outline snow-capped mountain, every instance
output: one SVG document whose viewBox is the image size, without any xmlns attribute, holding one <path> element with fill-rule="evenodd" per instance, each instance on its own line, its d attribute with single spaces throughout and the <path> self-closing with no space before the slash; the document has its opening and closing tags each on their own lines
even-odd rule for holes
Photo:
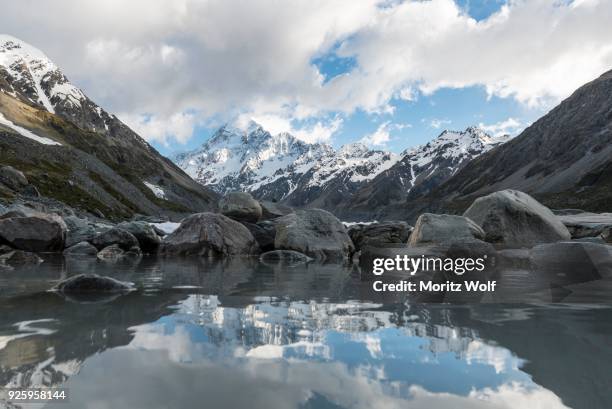
<svg viewBox="0 0 612 409">
<path fill-rule="evenodd" d="M 408 194 L 425 192 L 449 178 L 468 162 L 483 153 L 508 140 L 510 136 L 492 137 L 477 127 L 471 127 L 461 132 L 445 131 L 432 141 L 424 145 L 404 151 L 400 155 L 371 149 L 360 143 L 348 144 L 337 150 L 326 144 L 307 144 L 286 133 L 273 135 L 252 121 L 245 130 L 227 125 L 221 128 L 198 150 L 178 155 L 176 159 L 177 164 L 196 180 L 222 194 L 233 190 L 250 192 L 259 199 L 281 201 L 295 207 L 308 206 L 343 212 L 347 209 L 357 214 L 363 209 L 369 211 L 376 207 L 405 200 Z"/>
<path fill-rule="evenodd" d="M 271 182 L 281 175 L 291 166 L 295 167 L 307 165 L 330 153 L 331 147 L 320 144 L 308 144 L 297 139 L 287 133 L 272 135 L 255 122 L 250 122 L 246 128 L 240 128 L 228 125 L 222 127 L 198 150 L 178 155 L 175 160 L 184 171 L 201 184 L 209 186 L 221 193 L 232 191 L 251 191 Z"/>
<path fill-rule="evenodd" d="M 287 133 L 272 135 L 255 122 L 251 122 L 245 129 L 227 125 L 222 127 L 198 150 L 181 154 L 175 158 L 176 163 L 191 176 L 204 185 L 211 187 L 221 194 L 230 191 L 247 191 L 262 199 L 283 201 L 296 206 L 304 206 L 320 200 L 327 190 L 333 188 L 334 193 L 352 192 L 361 185 L 395 163 L 399 156 L 390 153 L 369 150 L 365 145 L 359 144 L 348 145 L 337 151 L 327 144 L 308 144 Z"/>
<path fill-rule="evenodd" d="M 393 204 L 405 202 L 408 197 L 425 194 L 433 188 L 443 183 L 469 162 L 478 156 L 509 140 L 510 136 L 506 135 L 497 137 L 492 137 L 477 127 L 470 127 L 461 132 L 445 130 L 438 137 L 426 144 L 404 151 L 401 159 L 390 168 L 382 172 L 358 190 L 347 200 L 340 204 L 337 210 L 346 217 L 358 218 L 362 215 L 369 215 L 376 214 L 377 210 Z"/>
<path fill-rule="evenodd" d="M 0 88 L 7 94 L 29 104 L 33 104 L 49 112 L 63 117 L 75 123 L 80 127 L 90 131 L 112 136 L 120 136 L 147 145 L 145 141 L 138 137 L 114 116 L 108 113 L 92 101 L 77 87 L 73 85 L 57 66 L 40 50 L 12 36 L 0 34 Z"/>
<path fill-rule="evenodd" d="M 42 51 L 12 36 L 0 34 L 0 163 L 11 165 L 23 171 L 41 194 L 93 213 L 119 218 L 130 217 L 133 213 L 150 214 L 197 211 L 216 206 L 217 195 L 192 180 L 174 164 L 162 156 L 143 139 L 117 118 L 93 102 L 77 87 L 71 83 L 58 67 Z M 0 196 L 13 196 L 21 192 L 8 191 L 0 184 Z"/>
</svg>

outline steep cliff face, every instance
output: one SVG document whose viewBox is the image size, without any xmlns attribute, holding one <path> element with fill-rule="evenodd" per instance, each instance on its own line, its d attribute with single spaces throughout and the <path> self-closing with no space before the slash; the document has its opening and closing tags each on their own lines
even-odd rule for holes
<svg viewBox="0 0 612 409">
<path fill-rule="evenodd" d="M 195 182 L 179 168 L 159 153 L 116 117 L 95 104 L 79 89 L 70 83 L 60 69 L 39 50 L 13 37 L 1 35 L 0 43 L 0 163 L 11 165 L 25 173 L 42 194 L 90 212 L 97 211 L 114 218 L 127 217 L 134 213 L 157 214 L 191 212 L 213 209 L 217 200 L 217 195 Z M 15 192 L 3 191 L 7 199 Z"/>
</svg>

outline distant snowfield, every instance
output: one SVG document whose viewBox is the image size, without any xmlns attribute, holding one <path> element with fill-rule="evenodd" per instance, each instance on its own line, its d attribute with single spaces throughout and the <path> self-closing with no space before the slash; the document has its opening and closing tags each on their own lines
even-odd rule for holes
<svg viewBox="0 0 612 409">
<path fill-rule="evenodd" d="M 160 187 L 156 185 L 152 184 L 148 182 L 143 182 L 154 194 L 157 198 L 164 199 L 166 199 L 166 195 L 164 190 Z"/>
<path fill-rule="evenodd" d="M 180 225 L 180 223 L 170 222 L 165 222 L 161 223 L 152 223 L 150 224 L 158 228 L 167 234 L 170 234 L 174 232 Z"/>
<path fill-rule="evenodd" d="M 27 138 L 35 141 L 45 145 L 56 145 L 61 146 L 62 144 L 58 142 L 48 138 L 39 136 L 35 134 L 29 130 L 19 126 L 15 124 L 9 120 L 0 112 L 0 124 L 1 124 L 15 131 L 21 135 Z"/>
</svg>

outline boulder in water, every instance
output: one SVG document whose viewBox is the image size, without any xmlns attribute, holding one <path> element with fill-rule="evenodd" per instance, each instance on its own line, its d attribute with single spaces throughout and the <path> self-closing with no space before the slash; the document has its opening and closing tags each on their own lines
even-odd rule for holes
<svg viewBox="0 0 612 409">
<path fill-rule="evenodd" d="M 504 190 L 476 199 L 463 215 L 480 225 L 486 234 L 485 240 L 492 243 L 511 248 L 530 247 L 536 244 L 561 241 L 570 239 L 570 233 L 560 220 L 546 207 L 527 194 L 516 190 Z"/>
<path fill-rule="evenodd" d="M 300 210 L 275 220 L 276 227 L 275 248 L 281 250 L 294 250 L 319 260 L 339 261 L 350 257 L 354 250 L 354 246 L 343 224 L 333 215 L 325 210 L 317 209 Z"/>
<path fill-rule="evenodd" d="M 34 253 L 20 250 L 14 250 L 0 255 L 0 264 L 3 264 L 9 266 L 37 265 L 43 262 L 43 261 L 39 256 Z"/>
<path fill-rule="evenodd" d="M 153 227 L 149 223 L 142 221 L 131 221 L 129 222 L 123 222 L 117 225 L 117 227 L 125 230 L 132 234 L 137 240 L 142 251 L 150 253 L 156 252 L 161 243 L 161 239 Z"/>
<path fill-rule="evenodd" d="M 408 223 L 401 221 L 386 221 L 367 224 L 356 224 L 348 228 L 348 233 L 356 248 L 358 250 L 365 246 L 370 245 L 374 246 L 380 244 L 403 243 L 407 243 L 413 229 Z"/>
<path fill-rule="evenodd" d="M 207 257 L 222 256 L 253 255 L 259 253 L 259 247 L 256 240 L 248 229 L 240 223 L 220 214 L 206 212 L 192 215 L 183 220 L 178 228 L 172 233 L 163 239 L 161 249 L 161 253 L 165 255 L 197 255 Z"/>
<path fill-rule="evenodd" d="M 290 250 L 275 250 L 264 253 L 260 256 L 260 261 L 267 264 L 281 263 L 284 264 L 297 264 L 304 263 L 314 260 L 302 253 L 296 251 Z"/>
<path fill-rule="evenodd" d="M 126 251 L 135 246 L 138 246 L 138 241 L 134 235 L 122 228 L 114 227 L 104 232 L 96 235 L 91 242 L 94 246 L 100 250 L 104 249 L 106 247 L 116 244 L 122 249 Z"/>
<path fill-rule="evenodd" d="M 456 242 L 469 242 L 477 240 L 482 240 L 485 236 L 484 230 L 473 221 L 466 217 L 454 215 L 425 213 L 418 218 L 409 240 L 408 244 L 413 247 L 429 246 L 434 245 L 444 245 Z"/>
<path fill-rule="evenodd" d="M 63 250 L 66 236 L 66 225 L 60 216 L 39 213 L 33 216 L 4 218 L 0 220 L 0 240 L 8 243 L 11 247 L 25 251 L 38 252 L 51 252 Z"/>
<path fill-rule="evenodd" d="M 56 291 L 64 293 L 108 293 L 127 292 L 134 289 L 134 285 L 131 283 L 120 281 L 110 277 L 93 274 L 81 274 L 69 278 L 58 283 L 53 289 Z"/>
<path fill-rule="evenodd" d="M 83 241 L 65 249 L 63 253 L 66 256 L 97 256 L 98 252 L 97 248 L 88 242 Z"/>
</svg>

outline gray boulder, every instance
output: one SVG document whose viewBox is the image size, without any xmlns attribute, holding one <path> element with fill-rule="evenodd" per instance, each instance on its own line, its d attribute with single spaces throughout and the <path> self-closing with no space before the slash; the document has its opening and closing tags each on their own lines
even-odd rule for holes
<svg viewBox="0 0 612 409">
<path fill-rule="evenodd" d="M 293 212 L 293 209 L 290 207 L 279 203 L 268 201 L 261 201 L 260 205 L 262 209 L 262 213 L 261 220 L 270 220 L 278 218 L 284 216 Z"/>
<path fill-rule="evenodd" d="M 132 283 L 124 282 L 114 279 L 114 278 L 92 274 L 82 274 L 80 275 L 74 276 L 60 282 L 54 287 L 54 290 L 63 293 L 86 293 L 107 292 L 105 293 L 127 292 L 133 290 L 134 286 Z"/>
<path fill-rule="evenodd" d="M 63 250 L 66 236 L 66 226 L 61 217 L 54 215 L 48 215 L 40 213 L 34 216 L 7 218 L 0 220 L 0 241 L 4 241 L 14 248 L 27 251 L 38 252 L 51 252 Z"/>
<path fill-rule="evenodd" d="M 43 262 L 43 261 L 39 256 L 34 253 L 20 250 L 14 250 L 0 255 L 0 264 L 3 264 L 9 266 L 37 265 Z"/>
<path fill-rule="evenodd" d="M 142 221 L 133 221 L 129 222 L 123 222 L 117 225 L 118 228 L 123 229 L 131 233 L 138 241 L 140 247 L 144 252 L 149 253 L 156 252 L 161 243 L 161 239 L 153 227 L 149 223 Z"/>
<path fill-rule="evenodd" d="M 223 197 L 219 202 L 219 211 L 224 215 L 235 220 L 255 223 L 262 217 L 262 208 L 258 201 L 255 200 L 250 194 L 242 192 L 230 192 Z"/>
<path fill-rule="evenodd" d="M 66 236 L 66 247 L 70 247 L 76 244 L 84 241 L 91 242 L 96 234 L 96 229 L 90 224 L 88 220 L 79 218 L 75 216 L 68 216 L 64 218 L 68 229 Z"/>
<path fill-rule="evenodd" d="M 563 285 L 612 277 L 612 246 L 592 243 L 571 241 L 573 242 L 561 242 L 538 245 L 531 250 L 531 260 L 536 272 L 548 278 L 551 284 Z"/>
<path fill-rule="evenodd" d="M 444 245 L 456 242 L 469 242 L 484 239 L 485 234 L 481 227 L 469 218 L 455 215 L 425 213 L 418 218 L 409 240 L 408 244 L 413 247 L 418 247 L 434 245 Z"/>
<path fill-rule="evenodd" d="M 402 243 L 407 243 L 412 231 L 412 226 L 405 222 L 401 221 L 385 221 L 385 222 L 366 224 L 357 224 L 348 228 L 348 233 L 356 248 L 358 250 L 365 246 L 370 245 L 374 246 L 379 244 Z"/>
<path fill-rule="evenodd" d="M 28 180 L 22 172 L 10 166 L 2 166 L 0 169 L 0 183 L 1 183 L 13 190 L 18 191 L 25 187 L 29 184 Z"/>
<path fill-rule="evenodd" d="M 116 244 L 122 249 L 126 251 L 138 245 L 138 241 L 134 235 L 123 229 L 116 227 L 114 227 L 106 231 L 96 235 L 91 242 L 99 251 L 107 247 Z"/>
<path fill-rule="evenodd" d="M 305 254 L 316 259 L 337 261 L 349 257 L 354 251 L 354 246 L 343 224 L 333 215 L 325 210 L 317 209 L 309 209 L 307 210 L 300 210 L 275 220 L 276 225 L 275 248 L 285 250 L 294 250 Z"/>
<path fill-rule="evenodd" d="M 486 235 L 485 240 L 489 242 L 512 248 L 530 247 L 534 244 L 570 240 L 570 233 L 560 220 L 547 208 L 525 193 L 513 190 L 504 190 L 476 199 L 472 205 L 467 209 L 464 215 L 479 224 L 484 230 Z"/>
<path fill-rule="evenodd" d="M 98 252 L 97 248 L 88 242 L 87 241 L 83 241 L 65 249 L 63 254 L 67 256 L 96 256 Z"/>
<path fill-rule="evenodd" d="M 259 246 L 251 233 L 245 226 L 223 215 L 206 212 L 192 215 L 183 220 L 178 228 L 171 234 L 165 237 L 162 242 L 161 253 L 165 255 L 197 255 L 206 257 L 244 255 L 259 254 Z"/>
<path fill-rule="evenodd" d="M 290 250 L 273 250 L 275 251 L 264 252 L 260 257 L 260 261 L 267 264 L 281 263 L 284 264 L 295 264 L 304 263 L 314 260 L 302 253 L 296 251 Z"/>
<path fill-rule="evenodd" d="M 243 225 L 248 228 L 251 233 L 257 242 L 262 252 L 274 250 L 274 244 L 276 232 L 276 227 L 274 223 L 270 221 L 265 221 L 261 222 L 255 223 L 242 222 Z"/>
<path fill-rule="evenodd" d="M 604 229 L 604 230 L 601 235 L 601 238 L 607 243 L 608 243 L 612 244 L 612 227 Z"/>
</svg>

